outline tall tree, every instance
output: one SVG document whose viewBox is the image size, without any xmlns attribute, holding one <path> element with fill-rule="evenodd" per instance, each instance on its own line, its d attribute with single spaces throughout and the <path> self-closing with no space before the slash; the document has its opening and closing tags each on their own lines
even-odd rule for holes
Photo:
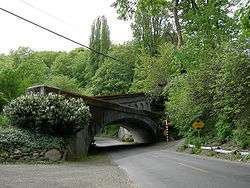
<svg viewBox="0 0 250 188">
<path fill-rule="evenodd" d="M 125 62 L 120 62 L 107 58 L 106 57 L 105 61 L 97 71 L 95 75 L 91 78 L 91 80 L 87 86 L 86 89 L 87 87 L 88 92 L 92 94 L 93 95 L 102 95 L 113 94 L 124 93 L 128 92 L 129 89 L 132 83 L 134 74 L 134 65 L 137 60 L 137 58 L 134 49 L 133 51 L 133 46 L 130 44 L 124 44 L 122 45 L 112 45 L 112 46 L 109 52 L 109 55 L 114 56 L 118 58 L 123 60 Z"/>
<path fill-rule="evenodd" d="M 107 18 L 106 20 L 105 16 L 101 16 L 103 17 L 98 17 L 93 23 L 91 29 L 90 43 L 89 46 L 99 52 L 104 53 L 102 54 L 107 54 L 108 51 L 110 47 L 111 42 L 110 41 L 110 34 L 109 27 L 107 23 Z M 101 55 L 91 50 L 89 58 L 90 74 L 91 74 L 90 77 L 94 75 L 97 70 L 101 65 L 104 61 L 104 57 Z"/>
<path fill-rule="evenodd" d="M 172 4 L 171 2 L 164 0 L 117 0 L 113 5 L 117 10 L 118 13 L 122 19 L 129 19 L 133 20 L 132 27 L 133 33 L 136 43 L 145 49 L 150 55 L 154 55 L 158 54 L 158 48 L 162 43 L 167 42 L 177 45 L 178 41 L 175 27 L 180 30 L 180 25 L 177 27 L 174 26 L 171 21 L 172 19 L 172 14 L 169 8 Z M 178 18 L 178 14 L 176 14 L 176 18 Z"/>
<path fill-rule="evenodd" d="M 175 25 L 176 29 L 177 37 L 177 48 L 180 48 L 183 42 L 182 33 L 180 22 L 179 16 L 178 14 L 178 10 L 179 0 L 173 0 L 173 12 Z"/>
</svg>

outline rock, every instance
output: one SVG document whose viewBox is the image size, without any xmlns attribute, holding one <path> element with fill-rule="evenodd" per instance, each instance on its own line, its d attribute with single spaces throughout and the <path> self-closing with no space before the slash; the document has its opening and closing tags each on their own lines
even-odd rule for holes
<svg viewBox="0 0 250 188">
<path fill-rule="evenodd" d="M 44 156 L 46 152 L 47 151 L 42 151 L 39 153 L 39 157 L 44 157 Z"/>
<path fill-rule="evenodd" d="M 33 155 L 33 157 L 35 157 L 39 156 L 39 153 L 38 152 L 34 152 Z"/>
<path fill-rule="evenodd" d="M 33 160 L 34 159 L 37 159 L 39 157 L 39 153 L 38 152 L 34 152 L 32 155 Z"/>
<path fill-rule="evenodd" d="M 17 160 L 21 158 L 22 156 L 19 154 L 15 155 L 13 155 L 13 159 Z"/>
<path fill-rule="evenodd" d="M 20 159 L 25 160 L 27 160 L 31 158 L 27 156 L 24 156 Z"/>
<path fill-rule="evenodd" d="M 55 149 L 50 149 L 52 150 L 48 150 L 45 154 L 45 157 L 44 158 L 49 160 L 56 161 L 61 159 L 62 155 L 59 150 Z"/>
<path fill-rule="evenodd" d="M 18 155 L 22 153 L 20 150 L 16 149 L 15 149 L 13 153 L 16 155 Z"/>
</svg>

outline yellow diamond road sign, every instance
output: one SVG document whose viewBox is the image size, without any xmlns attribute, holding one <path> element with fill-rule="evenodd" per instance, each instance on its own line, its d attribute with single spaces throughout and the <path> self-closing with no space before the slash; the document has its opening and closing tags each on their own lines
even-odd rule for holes
<svg viewBox="0 0 250 188">
<path fill-rule="evenodd" d="M 192 125 L 192 127 L 196 129 L 200 129 L 204 127 L 205 125 L 203 121 L 199 119 L 198 119 L 194 121 Z"/>
</svg>

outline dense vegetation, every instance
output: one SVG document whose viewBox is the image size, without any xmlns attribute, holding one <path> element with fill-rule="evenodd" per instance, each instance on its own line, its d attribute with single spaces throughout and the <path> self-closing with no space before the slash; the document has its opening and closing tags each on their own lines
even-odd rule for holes
<svg viewBox="0 0 250 188">
<path fill-rule="evenodd" d="M 78 130 L 89 124 L 89 120 L 91 116 L 88 108 L 82 99 L 69 98 L 69 100 L 63 96 L 51 94 L 47 95 L 31 95 L 21 96 L 11 101 L 4 109 L 4 113 L 9 120 L 11 125 L 14 126 L 25 129 L 30 130 L 34 132 L 47 134 L 61 136 L 71 135 Z"/>
<path fill-rule="evenodd" d="M 199 0 L 116 0 L 113 5 L 122 20 L 131 20 L 134 37 L 132 41 L 121 45 L 115 45 L 110 43 L 107 20 L 103 17 L 98 18 L 93 24 L 91 29 L 90 46 L 95 49 L 121 60 L 117 61 L 81 48 L 76 49 L 69 52 L 53 52 L 49 51 L 35 52 L 31 49 L 22 47 L 12 51 L 8 55 L 0 54 L 0 108 L 9 101 L 23 94 L 26 88 L 35 84 L 47 84 L 89 95 L 114 94 L 132 92 L 146 92 L 154 99 L 165 98 L 165 115 L 178 130 L 180 135 L 186 137 L 188 142 L 201 142 L 206 143 L 212 140 L 222 143 L 231 142 L 243 147 L 250 147 L 250 109 L 249 86 L 250 64 L 250 2 L 246 0 L 233 2 L 228 0 L 215 0 L 211 1 Z M 192 118 L 199 114 L 203 116 L 205 123 L 205 128 L 200 132 L 201 138 L 197 136 L 197 131 L 191 128 Z"/>
<path fill-rule="evenodd" d="M 34 132 L 17 128 L 13 127 L 6 126 L 4 127 L 0 125 L 0 133 L 1 131 L 0 138 L 0 155 L 2 156 L 4 152 L 14 152 L 14 150 L 21 150 L 26 152 L 30 152 L 36 150 L 53 149 L 60 149 L 65 148 L 66 144 L 65 140 L 61 137 L 58 137 L 47 135 L 36 133 L 35 135 Z"/>
</svg>

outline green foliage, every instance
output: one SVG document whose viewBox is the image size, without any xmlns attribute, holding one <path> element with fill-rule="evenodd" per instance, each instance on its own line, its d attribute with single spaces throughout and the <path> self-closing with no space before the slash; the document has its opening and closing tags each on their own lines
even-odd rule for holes
<svg viewBox="0 0 250 188">
<path fill-rule="evenodd" d="M 173 45 L 167 44 L 161 46 L 159 50 L 159 54 L 157 57 L 153 57 L 145 53 L 141 54 L 140 57 L 140 61 L 136 64 L 134 80 L 130 90 L 134 92 L 149 92 L 153 95 L 160 95 L 163 90 L 163 89 L 169 82 L 173 74 L 175 74 L 177 70 L 177 65 L 175 64 L 174 55 L 175 50 L 174 49 Z"/>
<path fill-rule="evenodd" d="M 2 110 L 3 105 L 7 103 L 5 102 L 19 95 L 19 89 L 20 81 L 17 77 L 16 75 L 16 71 L 12 69 L 8 68 L 4 70 L 0 73 L 0 79 L 1 97 L 1 107 L 0 107 Z"/>
<path fill-rule="evenodd" d="M 177 59 L 187 71 L 186 75 L 181 75 L 171 80 L 171 84 L 166 87 L 166 93 L 168 97 L 168 101 L 166 103 L 166 112 L 173 123 L 179 130 L 181 135 L 196 136 L 189 132 L 191 124 L 191 119 L 194 115 L 203 114 L 206 122 L 205 129 L 210 134 L 214 134 L 219 142 L 226 142 L 232 139 L 232 130 L 236 128 L 235 123 L 240 120 L 244 119 L 246 123 L 249 118 L 249 100 L 248 93 L 249 58 L 244 51 L 244 47 L 237 45 L 222 45 L 223 49 L 216 49 L 216 50 L 209 48 L 201 49 L 192 48 L 192 52 L 187 48 L 183 48 L 178 54 Z"/>
<path fill-rule="evenodd" d="M 3 107 L 7 102 L 7 100 L 4 95 L 4 94 L 0 92 L 0 113 L 2 111 Z"/>
<path fill-rule="evenodd" d="M 79 86 L 84 87 L 88 81 L 86 77 L 86 69 L 87 63 L 89 56 L 89 52 L 81 48 L 76 48 L 78 49 L 73 50 L 68 53 L 64 52 L 59 54 L 55 59 L 51 67 L 51 72 L 52 70 L 53 75 L 61 75 L 76 79 L 76 80 L 79 84 Z"/>
<path fill-rule="evenodd" d="M 239 121 L 238 121 L 236 125 L 237 128 L 234 130 L 233 131 L 233 141 L 238 145 L 243 148 L 246 148 L 250 146 L 250 131 L 249 122 Z"/>
<path fill-rule="evenodd" d="M 0 115 L 0 128 L 3 128 L 9 125 L 9 121 L 8 118 L 2 115 Z"/>
<path fill-rule="evenodd" d="M 33 151 L 39 149 L 61 149 L 65 146 L 65 142 L 62 137 L 57 137 L 46 135 L 36 133 L 21 129 L 13 127 L 1 127 L 0 125 L 0 148 L 5 151 L 12 152 L 16 149 L 18 149 L 26 152 Z"/>
<path fill-rule="evenodd" d="M 229 12 L 229 4 L 228 0 L 215 0 L 211 1 L 196 1 L 196 9 L 194 6 L 192 11 L 190 9 L 190 5 L 183 7 L 184 14 L 183 19 L 184 17 L 185 36 L 190 40 L 197 43 L 201 47 L 209 46 L 214 48 L 222 43 L 231 39 L 237 34 L 237 28 L 235 22 L 232 18 L 228 16 Z"/>
<path fill-rule="evenodd" d="M 176 44 L 177 40 L 176 37 L 176 33 L 173 24 L 169 20 L 171 19 L 171 15 L 172 3 L 164 0 L 136 0 L 138 1 L 130 0 L 116 0 L 114 6 L 117 10 L 117 12 L 122 19 L 128 19 L 132 20 L 132 26 L 131 26 L 136 45 L 144 49 L 146 53 L 148 53 L 151 55 L 158 55 L 158 47 L 165 42 L 170 42 L 168 43 Z"/>
<path fill-rule="evenodd" d="M 103 17 L 98 17 L 93 23 L 91 29 L 90 43 L 89 46 L 93 49 L 104 54 L 107 54 L 111 44 L 110 38 L 110 34 L 109 27 L 107 23 L 107 20 L 105 16 L 101 16 Z M 92 77 L 100 66 L 102 65 L 104 61 L 104 57 L 101 55 L 93 51 L 91 51 L 89 56 L 88 73 L 88 78 Z"/>
<path fill-rule="evenodd" d="M 7 55 L 0 55 L 0 110 L 6 102 L 23 94 L 27 87 L 37 84 L 47 84 L 71 91 L 96 95 L 101 95 L 131 92 L 147 92 L 156 99 L 165 98 L 166 116 L 178 130 L 180 135 L 184 136 L 193 144 L 206 143 L 210 138 L 222 143 L 233 141 L 242 147 L 248 147 L 250 142 L 246 138 L 250 128 L 249 76 L 250 72 L 249 43 L 249 3 L 243 2 L 234 15 L 230 12 L 233 3 L 228 0 L 199 1 L 195 0 L 175 0 L 116 0 L 114 5 L 121 19 L 131 19 L 134 39 L 131 43 L 120 45 L 111 45 L 109 28 L 105 17 L 100 17 L 95 20 L 91 28 L 90 47 L 105 54 L 121 59 L 121 63 L 105 57 L 92 51 L 79 48 L 69 52 L 35 52 L 29 48 L 21 47 Z M 198 136 L 197 132 L 191 128 L 192 118 L 198 114 L 202 114 L 205 122 L 205 127 Z M 184 38 L 181 46 L 177 44 L 180 38 Z M 58 122 L 64 121 L 57 117 Z M 66 109 L 68 107 L 57 105 Z"/>
<path fill-rule="evenodd" d="M 35 85 L 39 85 L 44 83 L 47 78 L 49 74 L 49 69 L 46 65 L 46 64 L 41 62 L 31 61 L 30 60 L 28 61 L 22 62 L 17 68 L 15 74 L 15 75 L 20 81 L 18 88 L 18 93 L 19 95 L 25 92 L 27 88 L 32 86 Z"/>
<path fill-rule="evenodd" d="M 14 62 L 14 66 L 17 67 L 23 62 L 24 62 L 29 59 L 30 55 L 34 52 L 33 51 L 31 48 L 27 47 L 20 47 L 16 50 L 11 50 L 10 52 L 10 56 L 13 60 Z"/>
<path fill-rule="evenodd" d="M 76 99 L 72 98 L 68 99 L 62 96 L 50 94 L 46 96 L 42 95 L 28 95 L 19 97 L 8 104 L 4 109 L 5 114 L 10 120 L 11 125 L 42 133 L 58 135 L 69 135 L 78 129 L 88 125 L 90 117 L 89 109 L 84 103 L 82 99 Z"/>
<path fill-rule="evenodd" d="M 214 86 L 215 90 L 214 103 L 214 108 L 217 114 L 224 114 L 227 119 L 231 121 L 234 119 L 247 118 L 250 112 L 249 106 L 250 108 L 249 89 L 250 59 L 250 57 L 243 51 L 245 50 L 233 45 L 233 48 L 228 48 L 228 52 L 221 55 L 220 59 L 223 65 L 219 73 L 218 73 L 216 82 Z"/>
<path fill-rule="evenodd" d="M 41 51 L 37 52 L 33 52 L 30 56 L 30 58 L 33 62 L 34 59 L 38 62 L 46 64 L 46 66 L 50 68 L 52 64 L 56 59 L 56 58 L 62 54 L 61 52 L 47 51 Z"/>
<path fill-rule="evenodd" d="M 230 136 L 232 135 L 232 124 L 230 124 L 230 123 L 226 121 L 224 117 L 219 116 L 218 120 L 215 125 L 216 128 L 217 138 L 221 143 L 222 141 L 222 143 L 230 140 Z"/>
<path fill-rule="evenodd" d="M 248 37 L 250 36 L 250 8 L 249 1 L 247 5 L 246 3 L 246 6 L 241 8 L 239 11 L 238 15 L 236 15 L 240 17 L 240 22 L 242 30 L 242 32 L 243 36 Z"/>
<path fill-rule="evenodd" d="M 118 125 L 108 125 L 110 126 L 105 126 L 103 129 L 101 134 L 106 136 L 117 137 L 118 135 L 119 130 L 120 126 Z"/>
<path fill-rule="evenodd" d="M 166 111 L 173 124 L 177 127 L 181 135 L 186 135 L 188 134 L 191 127 L 192 118 L 196 115 L 201 113 L 202 109 L 201 104 L 199 104 L 191 98 L 193 94 L 193 91 L 187 78 L 187 76 L 179 76 L 172 81 L 169 86 L 168 93 L 168 100 L 166 103 Z"/>
<path fill-rule="evenodd" d="M 45 80 L 45 84 L 53 87 L 57 87 L 63 90 L 73 92 L 79 92 L 80 90 L 80 86 L 78 84 L 76 79 L 72 78 L 62 75 L 52 75 L 46 82 Z"/>
<path fill-rule="evenodd" d="M 118 58 L 119 59 L 121 59 L 125 62 L 120 62 L 110 59 L 105 59 L 105 61 L 103 65 L 97 70 L 96 74 L 92 77 L 91 81 L 88 86 L 88 90 L 94 95 L 102 95 L 113 94 L 124 93 L 128 92 L 129 89 L 132 83 L 134 71 L 133 72 L 134 64 L 135 60 L 136 62 L 136 58 L 132 49 L 130 45 L 122 45 L 118 46 L 113 46 L 111 49 L 109 54 Z"/>
</svg>

